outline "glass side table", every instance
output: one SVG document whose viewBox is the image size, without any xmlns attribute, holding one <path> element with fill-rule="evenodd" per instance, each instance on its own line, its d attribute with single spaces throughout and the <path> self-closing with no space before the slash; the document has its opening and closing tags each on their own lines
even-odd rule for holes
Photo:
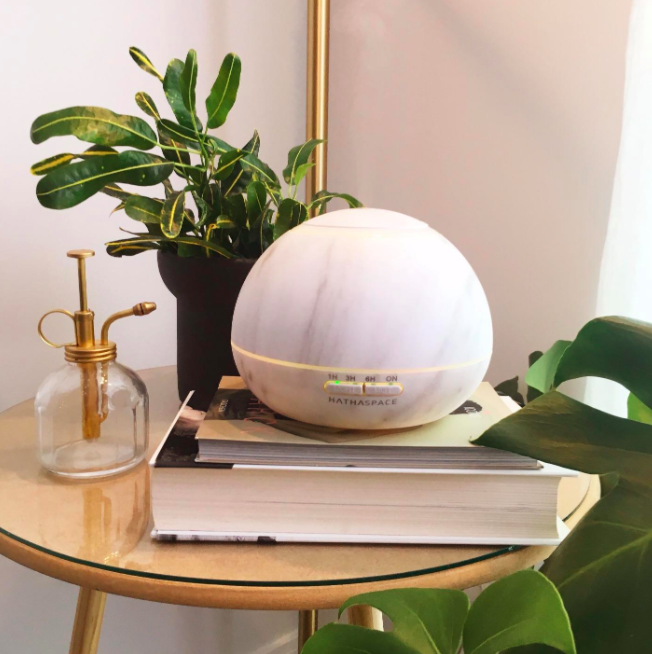
<svg viewBox="0 0 652 654">
<path fill-rule="evenodd" d="M 149 468 L 146 462 L 119 476 L 88 482 L 72 482 L 57 478 L 40 467 L 36 457 L 36 428 L 31 399 L 0 414 L 0 554 L 38 572 L 80 586 L 70 654 L 96 654 L 107 593 L 181 605 L 234 609 L 299 610 L 299 648 L 316 626 L 316 609 L 335 608 L 355 593 L 405 587 L 471 588 L 545 560 L 553 547 L 516 547 L 347 545 L 160 543 L 150 540 Z M 164 435 L 178 408 L 175 368 L 167 367 L 142 372 L 151 397 L 150 456 Z M 562 481 L 559 514 L 571 528 L 599 498 L 598 480 L 585 475 Z M 356 624 L 379 627 L 378 614 L 359 606 L 348 618 Z"/>
</svg>

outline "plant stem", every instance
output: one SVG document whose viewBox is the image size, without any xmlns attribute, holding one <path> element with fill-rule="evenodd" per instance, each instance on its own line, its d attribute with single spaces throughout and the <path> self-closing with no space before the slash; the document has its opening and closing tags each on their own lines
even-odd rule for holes
<svg viewBox="0 0 652 654">
<path fill-rule="evenodd" d="M 188 164 L 181 163 L 175 162 L 171 162 L 175 167 L 179 167 L 193 169 L 203 171 L 205 171 L 205 166 L 196 166 Z"/>
</svg>

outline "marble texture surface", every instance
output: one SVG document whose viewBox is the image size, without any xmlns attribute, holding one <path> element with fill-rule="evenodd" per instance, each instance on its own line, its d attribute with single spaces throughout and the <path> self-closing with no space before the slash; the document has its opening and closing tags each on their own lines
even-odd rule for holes
<svg viewBox="0 0 652 654">
<path fill-rule="evenodd" d="M 232 337 L 235 346 L 256 356 L 293 364 L 279 365 L 234 351 L 239 371 L 252 390 L 269 405 L 287 415 L 318 424 L 366 428 L 415 425 L 441 417 L 468 398 L 486 373 L 492 349 L 492 330 L 490 312 L 482 286 L 468 262 L 448 240 L 421 222 L 393 212 L 373 209 L 348 209 L 327 214 L 292 230 L 272 245 L 255 265 L 244 284 L 235 309 Z M 345 380 L 345 370 L 353 369 L 358 382 L 373 374 L 398 378 L 405 390 L 392 405 L 348 405 L 331 403 L 322 386 L 332 373 Z"/>
</svg>

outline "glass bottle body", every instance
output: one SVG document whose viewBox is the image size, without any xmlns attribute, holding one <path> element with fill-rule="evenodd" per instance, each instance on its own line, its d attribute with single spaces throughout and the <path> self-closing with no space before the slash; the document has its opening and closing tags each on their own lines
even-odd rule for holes
<svg viewBox="0 0 652 654">
<path fill-rule="evenodd" d="M 113 360 L 95 363 L 67 363 L 47 377 L 41 385 L 35 398 L 35 407 L 38 429 L 38 454 L 41 464 L 53 473 L 69 477 L 95 477 L 115 474 L 134 466 L 144 458 L 148 443 L 149 400 L 145 385 L 136 373 Z"/>
</svg>

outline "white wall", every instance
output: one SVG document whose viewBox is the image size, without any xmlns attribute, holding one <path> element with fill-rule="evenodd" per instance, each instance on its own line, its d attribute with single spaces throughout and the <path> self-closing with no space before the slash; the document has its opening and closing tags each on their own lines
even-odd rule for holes
<svg viewBox="0 0 652 654">
<path fill-rule="evenodd" d="M 494 316 L 497 344 L 490 376 L 493 381 L 524 371 L 527 352 L 574 333 L 592 315 L 618 139 L 629 0 L 491 0 L 332 0 L 330 188 L 353 192 L 367 204 L 397 209 L 427 220 L 453 241 L 470 258 L 486 288 Z M 0 303 L 3 319 L 0 347 L 0 409 L 32 396 L 42 377 L 61 362 L 61 353 L 42 346 L 34 331 L 40 314 L 54 307 L 76 307 L 75 265 L 64 257 L 69 248 L 92 247 L 99 255 L 89 263 L 90 302 L 100 317 L 143 300 L 156 300 L 160 309 L 149 317 L 116 325 L 121 360 L 136 368 L 174 362 L 174 303 L 158 278 L 153 254 L 115 261 L 104 254 L 102 243 L 119 235 L 118 225 L 129 226 L 128 219 L 108 215 L 114 201 L 100 196 L 62 214 L 41 208 L 34 196 L 35 179 L 28 174 L 30 163 L 75 145 L 59 138 L 37 147 L 28 142 L 29 125 L 37 114 L 78 103 L 104 105 L 120 112 L 138 114 L 132 95 L 142 89 L 161 99 L 157 81 L 141 72 L 127 56 L 128 45 L 139 45 L 161 67 L 194 46 L 199 54 L 201 88 L 205 94 L 224 53 L 233 49 L 243 57 L 243 82 L 237 107 L 224 132 L 226 138 L 245 143 L 253 126 L 260 129 L 263 141 L 262 156 L 281 168 L 287 149 L 303 136 L 305 20 L 304 0 L 158 0 L 100 2 L 27 0 L 0 5 L 0 53 L 3 63 L 1 122 L 3 132 L 0 178 L 3 205 Z M 217 652 L 292 652 L 293 616 L 188 609 L 110 598 L 100 653 L 129 651 L 194 654 L 216 647 Z M 10 654 L 64 653 L 74 610 L 75 589 L 0 560 L 0 651 Z M 58 336 L 70 327 L 62 317 Z"/>
<path fill-rule="evenodd" d="M 88 264 L 90 303 L 100 318 L 145 299 L 157 302 L 159 309 L 149 317 L 116 324 L 114 335 L 119 346 L 119 360 L 136 369 L 175 362 L 175 304 L 159 278 L 154 254 L 114 260 L 105 254 L 103 242 L 121 236 L 118 227 L 134 228 L 129 218 L 108 214 L 117 202 L 101 195 L 69 211 L 57 212 L 41 208 L 34 195 L 37 179 L 29 174 L 29 165 L 47 156 L 84 146 L 73 139 L 54 139 L 36 147 L 29 140 L 29 125 L 38 114 L 76 104 L 92 104 L 139 116 L 133 97 L 138 90 L 148 91 L 162 109 L 165 105 L 159 82 L 136 67 L 127 53 L 130 45 L 141 47 L 162 71 L 171 57 L 183 58 L 191 46 L 198 50 L 200 73 L 198 98 L 206 97 L 225 53 L 235 51 L 243 58 L 243 77 L 236 110 L 220 135 L 236 144 L 246 142 L 255 126 L 262 135 L 261 155 L 277 168 L 283 167 L 288 149 L 302 140 L 304 134 L 305 60 L 305 8 L 303 0 L 248 0 L 245 6 L 236 0 L 113 0 L 109 3 L 86 0 L 0 2 L 0 57 L 4 63 L 0 115 L 4 124 L 0 160 L 0 184 L 3 200 L 0 304 L 3 318 L 0 342 L 0 410 L 33 395 L 44 375 L 62 363 L 62 351 L 51 350 L 39 341 L 35 328 L 40 316 L 50 308 L 77 308 L 75 263 L 64 255 L 68 249 L 90 247 L 98 254 Z M 109 599 L 99 654 L 137 651 L 141 654 L 196 654 L 208 652 L 294 652 L 295 615 L 219 611 L 173 607 L 114 597 Z M 76 588 L 26 570 L 0 557 L 0 651 L 4 654 L 66 653 L 76 600 Z M 52 338 L 71 339 L 67 317 L 52 319 Z"/>
<path fill-rule="evenodd" d="M 366 204 L 399 210 L 426 221 L 450 239 L 471 261 L 485 288 L 493 314 L 496 347 L 488 378 L 494 382 L 525 372 L 527 353 L 548 347 L 558 338 L 571 338 L 594 313 L 597 280 L 610 202 L 620 127 L 629 0 L 479 0 L 338 0 L 333 1 L 329 185 L 333 190 L 352 189 Z"/>
</svg>

